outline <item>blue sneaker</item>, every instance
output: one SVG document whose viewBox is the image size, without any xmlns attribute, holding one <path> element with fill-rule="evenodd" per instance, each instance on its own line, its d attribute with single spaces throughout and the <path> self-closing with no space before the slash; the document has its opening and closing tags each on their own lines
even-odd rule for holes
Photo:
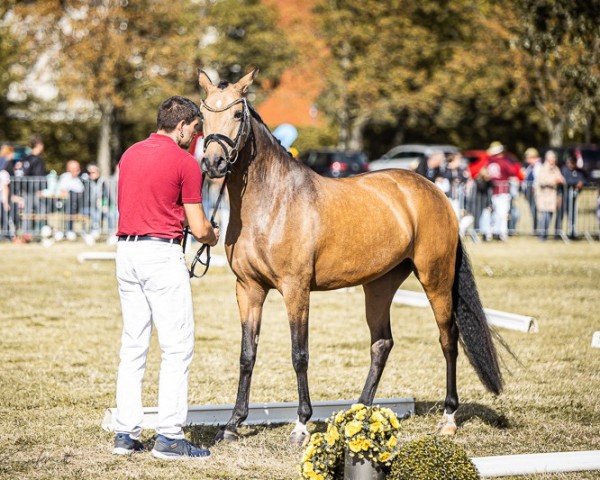
<svg viewBox="0 0 600 480">
<path fill-rule="evenodd" d="M 129 455 L 136 452 L 144 452 L 144 445 L 138 440 L 134 439 L 128 434 L 120 433 L 115 436 L 113 454 L 122 455 Z"/>
<path fill-rule="evenodd" d="M 154 447 L 151 452 L 154 457 L 162 459 L 193 458 L 208 458 L 211 454 L 209 450 L 197 447 L 192 444 L 185 439 L 170 439 L 162 435 L 158 435 L 156 439 Z"/>
</svg>

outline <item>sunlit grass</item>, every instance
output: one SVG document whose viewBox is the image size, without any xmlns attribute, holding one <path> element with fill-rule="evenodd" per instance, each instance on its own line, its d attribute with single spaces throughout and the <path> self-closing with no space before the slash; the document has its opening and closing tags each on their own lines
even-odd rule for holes
<svg viewBox="0 0 600 480">
<path fill-rule="evenodd" d="M 126 459 L 110 455 L 113 436 L 99 427 L 106 408 L 113 406 L 120 333 L 120 309 L 112 261 L 77 262 L 77 253 L 91 248 L 80 244 L 60 244 L 47 249 L 39 245 L 1 245 L 2 307 L 0 311 L 0 478 L 21 479 L 140 478 L 295 479 L 299 450 L 286 446 L 291 426 L 243 428 L 244 437 L 239 443 L 212 445 L 213 457 L 208 461 L 160 462 L 145 454 Z M 592 333 L 599 329 L 600 244 L 541 242 L 513 237 L 508 243 L 467 244 L 485 307 L 536 317 L 540 330 L 538 334 L 500 331 L 522 363 L 505 354 L 506 392 L 498 399 L 485 392 L 462 353 L 459 358 L 458 383 L 462 405 L 458 415 L 461 424 L 457 439 L 471 456 L 600 449 L 600 350 L 591 348 Z M 311 305 L 309 381 L 313 400 L 357 398 L 368 371 L 368 330 L 365 323 L 362 289 L 313 293 Z M 378 397 L 416 397 L 418 414 L 403 422 L 403 437 L 410 439 L 435 431 L 445 394 L 444 365 L 431 310 L 395 305 L 392 312 L 395 343 L 378 391 Z M 205 278 L 193 281 L 197 323 L 197 346 L 190 377 L 190 404 L 233 404 L 237 386 L 240 331 L 233 277 L 227 268 L 212 268 Z M 296 384 L 290 357 L 290 338 L 287 318 L 280 295 L 273 291 L 267 299 L 250 402 L 296 401 Z M 154 338 L 146 375 L 144 399 L 147 406 L 156 405 L 159 350 Z M 186 432 L 192 440 L 210 446 L 216 429 L 195 427 Z M 599 472 L 537 476 L 564 479 L 598 478 Z M 417 280 L 411 277 L 402 288 L 420 290 Z M 142 438 L 150 444 L 153 432 L 147 431 Z M 111 248 L 97 245 L 96 251 Z"/>
</svg>

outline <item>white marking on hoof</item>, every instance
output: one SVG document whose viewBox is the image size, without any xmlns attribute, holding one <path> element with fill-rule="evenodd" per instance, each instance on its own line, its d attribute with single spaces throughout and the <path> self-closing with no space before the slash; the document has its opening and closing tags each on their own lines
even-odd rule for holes
<svg viewBox="0 0 600 480">
<path fill-rule="evenodd" d="M 301 423 L 297 420 L 294 428 L 290 435 L 290 443 L 297 445 L 303 445 L 307 444 L 310 438 L 310 435 L 307 429 L 306 425 Z"/>
<path fill-rule="evenodd" d="M 439 435 L 443 435 L 452 436 L 456 434 L 457 428 L 456 422 L 454 417 L 455 413 L 450 414 L 445 411 L 443 416 L 441 420 L 438 424 L 438 428 L 437 432 Z"/>
</svg>

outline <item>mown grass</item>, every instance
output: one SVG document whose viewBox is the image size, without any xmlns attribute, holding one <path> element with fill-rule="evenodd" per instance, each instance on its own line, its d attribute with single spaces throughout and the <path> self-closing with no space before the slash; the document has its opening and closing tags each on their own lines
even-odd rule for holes
<svg viewBox="0 0 600 480">
<path fill-rule="evenodd" d="M 128 459 L 111 455 L 113 435 L 100 427 L 105 408 L 113 406 L 120 331 L 120 310 L 112 261 L 77 262 L 77 253 L 91 249 L 79 243 L 44 246 L 0 244 L 2 290 L 0 316 L 0 479 L 138 478 L 143 479 L 297 479 L 296 467 L 301 451 L 286 445 L 291 426 L 243 427 L 244 437 L 239 443 L 212 445 L 215 428 L 192 427 L 186 431 L 190 439 L 212 447 L 213 455 L 209 461 L 162 462 L 145 453 Z M 497 399 L 485 392 L 463 354 L 459 358 L 460 427 L 457 440 L 471 456 L 600 449 L 600 350 L 591 348 L 592 333 L 599 329 L 600 244 L 540 242 L 533 239 L 512 238 L 509 243 L 467 245 L 485 307 L 534 316 L 539 322 L 540 333 L 528 334 L 505 330 L 500 331 L 520 360 L 520 364 L 505 354 L 505 393 Z M 357 398 L 369 367 L 368 340 L 361 288 L 348 291 L 313 293 L 311 307 L 309 378 L 313 400 Z M 430 310 L 395 305 L 392 310 L 395 344 L 378 391 L 378 397 L 416 397 L 418 414 L 403 422 L 403 438 L 410 439 L 435 431 L 445 393 L 444 363 L 437 340 L 437 330 Z M 227 268 L 212 268 L 205 278 L 193 281 L 197 323 L 197 346 L 190 377 L 190 404 L 233 404 L 237 386 L 240 332 L 233 277 Z M 267 299 L 251 397 L 252 402 L 295 401 L 296 395 L 295 377 L 291 366 L 289 330 L 281 298 L 275 291 Z M 146 405 L 156 405 L 159 350 L 154 338 L 147 369 L 144 396 Z M 540 479 L 600 479 L 600 472 L 538 475 Z M 402 288 L 421 290 L 416 280 L 411 277 Z M 150 445 L 153 432 L 147 431 L 142 439 Z M 110 250 L 100 245 L 94 250 Z"/>
</svg>

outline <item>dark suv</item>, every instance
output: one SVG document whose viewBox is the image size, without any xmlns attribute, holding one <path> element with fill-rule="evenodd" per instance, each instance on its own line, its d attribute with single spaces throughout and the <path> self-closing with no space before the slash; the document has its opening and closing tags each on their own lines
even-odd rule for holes
<svg viewBox="0 0 600 480">
<path fill-rule="evenodd" d="M 317 173 L 324 176 L 337 178 L 346 177 L 357 174 L 367 172 L 368 159 L 364 153 L 355 151 L 343 151 L 332 149 L 321 149 L 317 150 L 309 150 L 304 152 L 299 156 L 299 160 Z"/>
</svg>

